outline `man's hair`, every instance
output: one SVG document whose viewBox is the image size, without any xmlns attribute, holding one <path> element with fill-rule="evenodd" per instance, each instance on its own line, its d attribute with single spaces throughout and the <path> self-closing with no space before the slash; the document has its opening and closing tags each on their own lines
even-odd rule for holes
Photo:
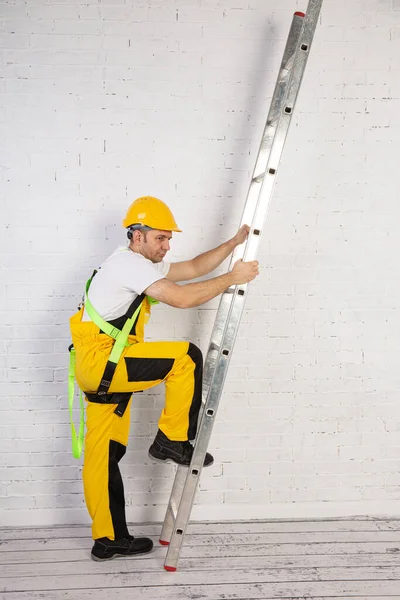
<svg viewBox="0 0 400 600">
<path fill-rule="evenodd" d="M 133 224 L 127 228 L 127 236 L 130 241 L 133 237 L 134 230 L 135 231 L 139 231 L 143 234 L 144 238 L 144 241 L 147 242 L 147 232 L 154 229 L 150 227 L 145 225 L 139 224 Z"/>
<path fill-rule="evenodd" d="M 143 234 L 144 240 L 146 243 L 147 241 L 147 233 L 149 230 L 150 229 L 145 229 L 143 228 L 138 230 Z"/>
</svg>

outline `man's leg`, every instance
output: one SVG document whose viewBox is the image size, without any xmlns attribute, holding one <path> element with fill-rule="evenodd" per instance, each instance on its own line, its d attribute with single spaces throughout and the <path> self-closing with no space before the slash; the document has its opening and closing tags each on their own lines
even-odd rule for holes
<svg viewBox="0 0 400 600">
<path fill-rule="evenodd" d="M 166 386 L 166 397 L 165 406 L 159 421 L 159 431 L 155 441 L 150 450 L 150 455 L 157 460 L 171 460 L 180 464 L 189 464 L 193 449 L 187 440 L 194 439 L 196 435 L 198 415 L 201 406 L 202 378 L 203 361 L 201 351 L 193 344 L 186 342 L 145 342 L 134 344 L 126 349 L 118 365 L 110 387 L 110 392 L 134 391 L 147 389 L 164 381 Z M 205 465 L 210 465 L 213 461 L 212 455 L 207 455 Z M 176 443 L 171 446 L 167 441 Z"/>
<path fill-rule="evenodd" d="M 126 524 L 124 490 L 118 463 L 125 453 L 127 444 L 130 420 L 130 401 L 122 417 L 115 414 L 116 404 L 101 404 L 90 402 L 87 404 L 86 419 L 87 431 L 85 441 L 85 448 L 83 476 L 85 498 L 88 510 L 93 522 L 92 531 L 94 539 L 106 537 L 111 540 L 122 538 L 130 535 Z"/>
<path fill-rule="evenodd" d="M 194 344 L 187 342 L 146 342 L 133 344 L 126 349 L 115 372 L 110 389 L 110 393 L 144 390 L 154 386 L 164 381 L 166 386 L 166 397 L 165 406 L 158 425 L 170 440 L 183 441 L 194 438 L 196 433 L 198 415 L 201 404 L 203 360 L 201 352 Z"/>
<path fill-rule="evenodd" d="M 92 534 L 95 541 L 91 554 L 92 558 L 97 561 L 109 560 L 119 556 L 127 557 L 150 552 L 153 546 L 152 541 L 148 538 L 133 538 L 129 533 L 126 522 L 125 511 L 125 502 L 123 484 L 118 464 L 125 453 L 127 444 L 130 418 L 130 400 L 125 406 L 125 411 L 120 410 L 119 415 L 114 412 L 117 407 L 121 409 L 123 405 L 88 403 L 87 408 L 87 432 L 85 442 L 85 454 L 83 476 L 85 499 L 89 513 L 93 520 L 92 529 Z"/>
<path fill-rule="evenodd" d="M 203 358 L 200 349 L 190 342 L 186 352 L 175 360 L 173 367 L 165 379 L 166 393 L 165 407 L 159 421 L 159 428 L 170 440 L 179 441 L 194 440 L 196 436 L 198 417 L 201 405 L 203 365 Z"/>
</svg>

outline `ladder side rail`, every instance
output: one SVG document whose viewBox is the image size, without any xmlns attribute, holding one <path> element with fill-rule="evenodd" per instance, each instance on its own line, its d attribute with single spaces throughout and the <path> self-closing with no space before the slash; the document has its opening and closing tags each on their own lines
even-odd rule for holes
<svg viewBox="0 0 400 600">
<path fill-rule="evenodd" d="M 159 540 L 161 545 L 168 545 L 173 531 L 178 510 L 186 480 L 188 469 L 182 466 L 178 466 L 176 472 L 164 520 Z"/>
<path fill-rule="evenodd" d="M 186 513 L 185 509 L 182 514 L 182 499 L 183 491 L 189 488 L 188 478 L 193 475 L 192 469 L 194 469 L 194 473 L 199 475 L 202 467 L 196 470 L 194 463 L 196 449 L 199 445 L 199 450 L 202 451 L 204 447 L 202 440 L 202 436 L 197 436 L 195 448 L 189 468 L 178 466 L 173 485 L 160 537 L 160 543 L 163 545 L 168 545 L 172 535 L 174 527 L 178 527 L 176 521 L 178 513 L 178 508 L 181 515 Z M 202 431 L 205 414 L 204 407 L 204 403 L 202 412 L 199 418 L 198 432 Z M 229 305 L 227 302 L 228 315 L 225 321 L 229 323 L 229 316 L 234 306 L 229 300 Z M 220 318 L 225 319 L 225 315 L 218 313 Z M 201 466 L 203 463 L 206 452 L 205 448 Z M 223 330 L 226 322 L 221 320 Z M 193 499 L 196 489 L 189 493 L 193 493 Z M 208 410 L 206 415 L 210 416 Z"/>
<path fill-rule="evenodd" d="M 201 473 L 204 458 L 212 430 L 215 415 L 220 399 L 230 360 L 230 355 L 234 345 L 244 305 L 246 286 L 235 286 L 226 327 L 219 327 L 222 332 L 222 336 L 219 346 L 219 354 L 216 361 L 214 373 L 211 381 L 206 403 L 199 429 L 199 433 L 192 460 L 181 495 L 178 511 L 175 520 L 175 530 L 172 535 L 165 563 L 166 570 L 175 570 L 179 559 L 179 555 Z M 274 156 L 273 150 L 277 147 L 276 154 L 277 159 L 276 168 L 269 167 L 273 172 L 267 171 L 275 179 L 276 170 L 282 153 L 294 106 L 300 87 L 319 13 L 323 0 L 310 0 L 309 5 L 312 9 L 308 20 L 307 36 L 300 39 L 293 66 L 293 72 L 297 77 L 290 77 L 290 82 L 286 105 L 281 115 L 286 114 L 288 118 L 279 121 L 277 128 L 268 158 L 268 165 Z M 263 174 L 260 178 L 261 184 L 260 197 L 255 207 L 255 216 L 252 222 L 252 232 L 256 237 L 256 244 L 252 243 L 254 239 L 251 235 L 245 248 L 245 256 L 255 256 L 258 247 L 262 225 L 256 231 L 257 218 L 263 225 L 268 206 L 261 199 L 269 199 L 272 192 L 273 184 L 266 187 L 269 197 L 264 191 Z M 298 56 L 305 56 L 301 61 Z"/>
<path fill-rule="evenodd" d="M 253 260 L 257 253 L 263 227 L 266 217 L 275 182 L 277 172 L 282 154 L 280 150 L 284 146 L 287 136 L 291 119 L 303 78 L 322 4 L 323 0 L 310 0 L 306 15 L 304 19 L 304 26 L 294 61 L 284 108 L 276 132 L 276 142 L 271 149 L 266 176 L 263 183 L 252 225 L 253 231 L 257 231 L 257 235 L 250 236 L 244 251 L 243 260 Z"/>
<path fill-rule="evenodd" d="M 258 157 L 249 192 L 256 198 L 261 188 L 263 171 L 261 167 L 268 160 L 273 141 L 273 134 L 278 126 L 282 103 L 290 81 L 290 72 L 302 27 L 303 17 L 295 14 L 292 25 L 291 34 L 296 36 L 295 42 L 292 37 L 287 43 L 281 69 L 282 73 L 275 87 L 274 97 L 259 151 L 263 154 L 263 160 Z M 214 415 L 216 410 L 211 407 L 218 404 L 219 397 L 213 398 L 211 393 L 211 397 L 207 403 L 207 410 L 203 413 L 199 428 L 202 434 L 198 436 L 193 457 L 184 487 L 188 491 L 187 498 L 181 498 L 178 513 L 181 518 L 176 521 L 176 532 L 183 537 L 187 523 L 186 515 L 190 514 L 202 467 L 203 461 L 212 429 L 211 419 Z M 244 295 L 248 286 L 232 286 L 222 295 L 206 360 L 211 376 L 205 391 L 207 397 L 215 379 L 214 376 L 218 367 L 222 340 L 224 340 L 224 350 L 227 351 L 227 345 L 233 345 L 237 329 L 234 330 L 234 336 L 229 344 L 225 334 L 226 324 L 231 322 L 230 316 L 237 300 L 238 293 L 242 298 L 240 313 L 232 320 L 239 321 L 244 304 Z M 165 568 L 173 570 L 174 563 L 178 561 L 180 547 L 174 546 L 168 549 L 168 557 Z M 217 373 L 214 391 L 223 386 L 227 370 L 226 368 Z M 253 207 L 257 208 L 257 202 L 253 202 Z M 175 496 L 173 488 L 171 498 Z M 167 528 L 170 532 L 171 525 Z M 249 218 L 246 222 L 252 222 Z M 235 260 L 239 259 L 236 255 Z"/>
<path fill-rule="evenodd" d="M 253 224 L 254 215 L 257 205 L 262 183 L 268 162 L 275 134 L 281 115 L 281 108 L 288 90 L 294 58 L 302 31 L 304 19 L 303 13 L 295 13 L 292 21 L 283 55 L 279 72 L 261 141 L 240 224 Z M 212 379 L 223 334 L 221 323 L 225 324 L 234 291 L 234 285 L 222 294 L 217 312 L 214 328 L 212 332 L 209 346 L 204 366 L 203 379 L 203 399 L 206 398 Z M 248 242 L 236 248 L 231 258 L 229 271 L 237 260 L 245 256 Z"/>
<path fill-rule="evenodd" d="M 284 55 L 261 144 L 240 225 L 251 223 L 251 231 L 246 243 L 236 249 L 231 259 L 230 269 L 237 259 L 251 260 L 255 259 L 260 241 L 262 229 L 268 209 L 284 144 L 288 133 L 291 118 L 303 77 L 323 0 L 310 0 L 305 18 L 300 17 L 301 13 L 295 13 Z M 222 296 L 211 338 L 209 350 L 206 356 L 203 398 L 207 397 L 208 388 L 212 380 L 212 373 L 215 367 L 217 358 L 217 350 L 220 349 L 223 332 L 220 324 L 222 320 L 218 314 L 220 310 L 227 315 L 229 310 L 228 305 L 233 299 L 233 289 L 229 288 Z M 291 33 L 296 37 L 296 46 L 290 42 Z M 282 111 L 282 104 L 286 105 Z"/>
<path fill-rule="evenodd" d="M 295 13 L 289 35 L 296 35 L 296 46 L 287 42 L 281 67 L 262 140 L 240 225 L 251 222 L 251 229 L 247 242 L 236 249 L 232 257 L 230 269 L 238 258 L 246 260 L 255 260 L 257 253 L 263 228 L 272 194 L 278 168 L 287 136 L 293 112 L 301 85 L 318 20 L 323 0 L 309 0 L 306 16 L 302 18 L 303 13 Z M 221 349 L 221 343 L 224 333 L 221 325 L 222 319 L 218 309 L 205 366 L 214 371 Z M 222 294 L 220 304 L 223 314 L 230 314 L 229 304 L 236 300 L 235 286 L 232 286 Z M 208 388 L 212 382 L 212 374 L 208 374 Z M 276 133 L 271 143 L 272 130 Z M 242 288 L 245 294 L 247 290 L 246 284 Z M 207 388 L 202 396 L 207 398 Z M 278 98 L 280 103 L 280 112 L 278 108 Z M 289 77 L 285 76 L 287 72 L 291 73 Z M 274 125 L 271 124 L 274 117 Z M 268 148 L 266 139 L 269 143 Z"/>
<path fill-rule="evenodd" d="M 183 541 L 197 490 L 205 456 L 211 435 L 220 398 L 229 365 L 231 350 L 234 344 L 240 321 L 240 316 L 244 307 L 244 296 L 237 296 L 239 301 L 233 303 L 229 328 L 224 337 L 224 349 L 218 361 L 206 405 L 202 417 L 191 463 L 189 467 L 176 518 L 174 530 L 172 534 L 165 561 L 164 569 L 172 571 L 176 570 Z"/>
</svg>

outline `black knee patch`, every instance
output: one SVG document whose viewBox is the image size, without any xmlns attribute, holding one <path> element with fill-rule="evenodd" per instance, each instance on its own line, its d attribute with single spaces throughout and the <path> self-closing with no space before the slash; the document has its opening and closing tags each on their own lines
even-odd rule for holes
<svg viewBox="0 0 400 600">
<path fill-rule="evenodd" d="M 189 344 L 188 355 L 193 361 L 196 365 L 203 365 L 203 356 L 201 350 L 194 344 L 190 342 Z"/>
<path fill-rule="evenodd" d="M 203 358 L 201 350 L 193 343 L 189 343 L 188 356 L 191 358 L 195 365 L 194 378 L 194 393 L 189 413 L 189 418 L 188 439 L 191 440 L 195 439 L 196 435 L 198 415 L 200 410 L 202 398 L 202 387 L 203 365 Z"/>
<path fill-rule="evenodd" d="M 174 363 L 174 359 L 164 358 L 137 358 L 125 357 L 125 361 L 127 373 L 127 378 L 129 382 L 142 382 L 159 380 L 163 380 L 171 370 Z"/>
<path fill-rule="evenodd" d="M 126 522 L 124 489 L 121 475 L 118 463 L 126 453 L 126 447 L 122 444 L 114 440 L 110 440 L 109 447 L 108 483 L 109 501 L 109 507 L 114 530 L 115 539 L 119 539 L 129 535 Z"/>
</svg>

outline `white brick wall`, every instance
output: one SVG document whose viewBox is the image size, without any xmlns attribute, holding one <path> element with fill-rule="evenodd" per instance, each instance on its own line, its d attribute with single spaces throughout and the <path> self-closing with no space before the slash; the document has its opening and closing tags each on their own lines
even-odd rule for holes
<svg viewBox="0 0 400 600">
<path fill-rule="evenodd" d="M 82 464 L 71 457 L 66 393 L 68 324 L 90 271 L 125 238 L 120 223 L 128 204 L 139 195 L 151 193 L 168 201 L 185 233 L 174 236 L 172 257 L 178 260 L 207 249 L 234 233 L 239 220 L 293 11 L 307 8 L 301 0 L 176 0 L 167 5 L 161 0 L 4 0 L 0 5 L 0 171 L 3 207 L 1 240 L 1 309 L 0 524 L 87 522 L 80 479 Z M 400 0 L 326 0 L 291 129 L 262 243 L 260 276 L 251 288 L 211 445 L 217 464 L 203 475 L 194 515 L 198 518 L 235 518 L 367 514 L 397 514 L 400 497 L 400 381 L 398 365 L 400 344 L 399 219 Z M 129 450 L 122 464 L 130 519 L 162 519 L 174 469 L 148 464 L 147 453 L 162 404 L 162 388 L 135 396 Z M 150 338 L 189 338 L 206 350 L 217 301 L 199 309 L 183 312 L 157 306 L 149 330 Z"/>
</svg>

